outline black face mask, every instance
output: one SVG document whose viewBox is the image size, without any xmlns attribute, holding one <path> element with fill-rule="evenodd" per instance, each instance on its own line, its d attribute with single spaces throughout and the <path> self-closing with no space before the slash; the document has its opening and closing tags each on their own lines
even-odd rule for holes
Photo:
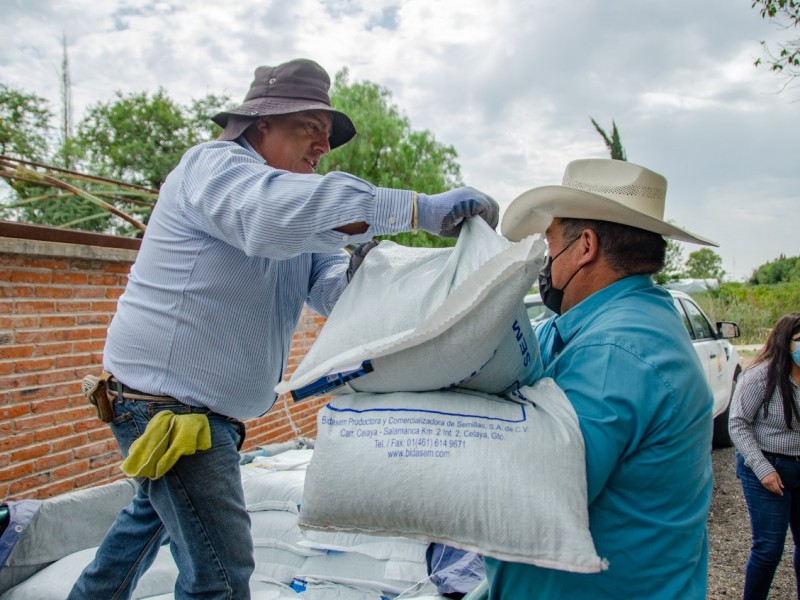
<svg viewBox="0 0 800 600">
<path fill-rule="evenodd" d="M 574 277 L 582 267 L 580 267 L 574 272 L 565 285 L 560 289 L 552 287 L 552 263 L 571 246 L 579 238 L 575 238 L 570 242 L 554 257 L 548 257 L 545 264 L 539 272 L 538 280 L 539 292 L 544 305 L 558 315 L 560 316 L 563 299 L 564 291 Z"/>
</svg>

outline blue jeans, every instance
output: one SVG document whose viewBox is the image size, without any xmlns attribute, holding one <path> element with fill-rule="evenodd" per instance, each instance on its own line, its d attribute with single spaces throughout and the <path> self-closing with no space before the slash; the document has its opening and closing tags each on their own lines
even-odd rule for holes
<svg viewBox="0 0 800 600">
<path fill-rule="evenodd" d="M 774 467 L 784 484 L 783 497 L 766 489 L 751 469 L 745 465 L 743 457 L 736 452 L 736 473 L 742 484 L 743 491 L 750 517 L 752 537 L 751 549 L 745 573 L 744 600 L 766 599 L 776 570 L 781 560 L 784 548 L 787 528 L 791 530 L 794 543 L 794 554 L 793 563 L 796 581 L 800 581 L 800 553 L 797 548 L 800 537 L 800 462 L 772 455 L 764 455 Z M 800 589 L 797 596 L 800 600 Z"/>
<path fill-rule="evenodd" d="M 250 598 L 249 580 L 254 568 L 253 550 L 249 517 L 246 511 L 239 467 L 239 449 L 244 439 L 244 426 L 240 422 L 209 411 L 176 403 L 118 400 L 114 405 L 116 417 L 110 424 L 123 456 L 127 456 L 130 446 L 144 431 L 151 418 L 160 411 L 170 410 L 176 414 L 201 413 L 208 415 L 212 440 L 211 448 L 180 459 L 163 477 L 155 480 L 137 478 L 139 488 L 132 502 L 120 513 L 99 548 L 94 560 L 83 572 L 70 593 L 69 600 L 124 600 L 130 597 L 140 577 L 153 562 L 161 544 L 169 540 L 171 552 L 179 569 L 175 590 L 175 600 L 241 600 Z"/>
</svg>

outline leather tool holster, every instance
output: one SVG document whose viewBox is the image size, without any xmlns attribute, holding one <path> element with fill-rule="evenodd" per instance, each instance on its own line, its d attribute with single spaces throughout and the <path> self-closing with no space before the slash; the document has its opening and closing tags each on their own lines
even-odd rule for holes
<svg viewBox="0 0 800 600">
<path fill-rule="evenodd" d="M 115 417 L 111 399 L 108 393 L 108 381 L 112 376 L 111 372 L 103 371 L 100 376 L 92 375 L 85 376 L 82 382 L 83 393 L 88 401 L 95 407 L 98 419 L 106 423 L 112 421 Z"/>
</svg>

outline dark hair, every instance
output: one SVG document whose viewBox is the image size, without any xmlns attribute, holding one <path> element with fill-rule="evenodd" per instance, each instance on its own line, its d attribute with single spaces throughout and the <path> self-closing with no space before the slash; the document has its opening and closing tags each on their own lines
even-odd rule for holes
<svg viewBox="0 0 800 600">
<path fill-rule="evenodd" d="M 794 399 L 794 394 L 790 380 L 793 361 L 790 350 L 793 336 L 800 332 L 800 312 L 794 312 L 781 317 L 772 329 L 764 346 L 756 357 L 751 367 L 764 362 L 768 363 L 767 370 L 767 379 L 763 404 L 765 417 L 768 413 L 768 404 L 776 389 L 780 390 L 783 404 L 784 416 L 787 428 L 791 429 L 792 415 L 800 420 L 800 415 Z"/>
<path fill-rule="evenodd" d="M 623 276 L 638 274 L 653 274 L 663 269 L 666 252 L 666 240 L 659 234 L 630 226 L 606 221 L 583 219 L 559 218 L 558 221 L 563 230 L 565 239 L 576 239 L 584 229 L 592 229 L 597 235 L 600 247 L 610 266 Z"/>
</svg>

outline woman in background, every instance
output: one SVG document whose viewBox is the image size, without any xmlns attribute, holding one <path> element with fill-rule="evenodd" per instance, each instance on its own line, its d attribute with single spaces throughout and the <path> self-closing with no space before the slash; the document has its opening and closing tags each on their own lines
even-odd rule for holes
<svg viewBox="0 0 800 600">
<path fill-rule="evenodd" d="M 736 448 L 736 473 L 741 481 L 751 523 L 752 543 L 745 573 L 744 600 L 766 599 L 777 567 L 782 557 L 787 528 L 791 529 L 794 545 L 794 566 L 796 581 L 800 580 L 800 469 L 800 313 L 795 311 L 779 319 L 752 365 L 739 378 L 731 404 L 729 429 Z"/>
</svg>

